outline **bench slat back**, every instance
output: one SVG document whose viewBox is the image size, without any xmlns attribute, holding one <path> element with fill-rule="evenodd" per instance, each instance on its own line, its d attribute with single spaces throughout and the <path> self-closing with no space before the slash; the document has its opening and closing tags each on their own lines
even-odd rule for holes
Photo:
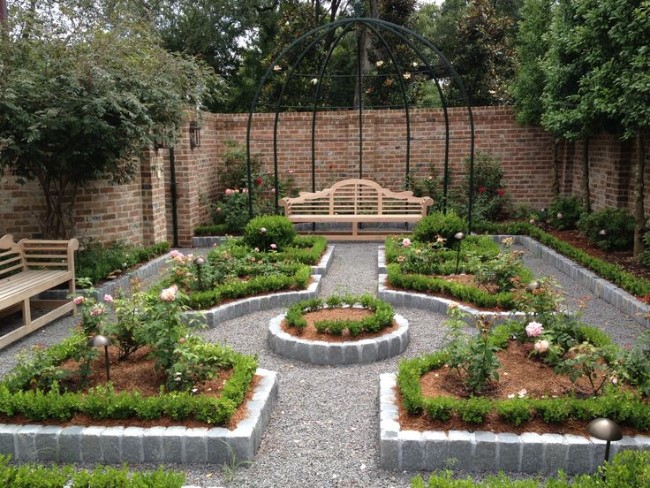
<svg viewBox="0 0 650 488">
<path fill-rule="evenodd" d="M 332 187 L 315 193 L 301 192 L 298 198 L 283 198 L 280 204 L 285 207 L 285 215 L 426 215 L 426 209 L 433 203 L 430 198 L 414 197 L 411 191 L 395 192 L 383 188 L 374 181 L 362 179 L 349 179 L 335 183 Z"/>
<path fill-rule="evenodd" d="M 0 240 L 0 279 L 8 277 L 25 269 L 25 265 L 19 244 L 15 243 L 11 234 L 5 234 Z"/>
<path fill-rule="evenodd" d="M 68 240 L 41 240 L 23 239 L 19 242 L 23 255 L 25 266 L 31 268 L 59 269 L 73 271 L 74 269 L 74 251 L 79 248 L 77 239 Z"/>
</svg>

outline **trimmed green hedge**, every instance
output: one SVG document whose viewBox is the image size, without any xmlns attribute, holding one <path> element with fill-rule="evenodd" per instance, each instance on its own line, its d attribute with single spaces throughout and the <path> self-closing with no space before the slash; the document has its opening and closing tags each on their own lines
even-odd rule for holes
<svg viewBox="0 0 650 488">
<path fill-rule="evenodd" d="M 290 307 L 286 314 L 286 320 L 289 326 L 301 329 L 308 326 L 303 313 L 318 311 L 327 308 L 339 308 L 347 306 L 361 305 L 363 309 L 371 310 L 373 314 L 360 320 L 329 320 L 317 321 L 314 325 L 319 332 L 340 336 L 346 329 L 353 337 L 365 332 L 377 332 L 392 325 L 394 316 L 394 311 L 391 305 L 369 294 L 357 296 L 331 296 L 326 299 L 315 298 L 299 302 Z"/>
<path fill-rule="evenodd" d="M 87 393 L 60 392 L 55 383 L 49 391 L 30 389 L 31 380 L 47 373 L 50 369 L 72 356 L 83 337 L 75 335 L 48 349 L 40 352 L 35 361 L 21 364 L 5 379 L 0 383 L 0 414 L 8 416 L 23 415 L 29 420 L 40 421 L 51 419 L 70 420 L 76 413 L 82 413 L 96 419 L 130 419 L 153 420 L 166 417 L 176 420 L 194 419 L 208 424 L 225 425 L 243 400 L 257 368 L 257 358 L 233 352 L 215 344 L 205 344 L 213 349 L 212 356 L 224 356 L 225 366 L 232 368 L 233 372 L 226 382 L 219 398 L 177 392 L 163 393 L 154 397 L 144 397 L 138 392 L 127 392 L 117 393 L 109 386 L 96 387 Z"/>
</svg>

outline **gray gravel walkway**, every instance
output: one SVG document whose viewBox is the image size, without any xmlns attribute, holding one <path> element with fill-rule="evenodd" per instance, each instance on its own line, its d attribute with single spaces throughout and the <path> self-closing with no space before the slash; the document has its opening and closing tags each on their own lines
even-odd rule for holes
<svg viewBox="0 0 650 488">
<path fill-rule="evenodd" d="M 378 400 L 379 374 L 396 371 L 399 357 L 372 364 L 331 367 L 292 362 L 271 353 L 266 346 L 266 333 L 269 320 L 284 310 L 277 309 L 259 312 L 228 321 L 215 328 L 199 332 L 208 340 L 226 343 L 240 352 L 258 354 L 260 367 L 279 372 L 279 399 L 254 461 L 250 466 L 188 466 L 181 468 L 187 475 L 187 484 L 207 487 L 220 486 L 272 487 L 407 487 L 414 474 L 384 471 L 379 466 L 379 433 Z M 332 266 L 323 280 L 321 294 L 375 292 L 377 283 L 377 243 L 337 243 Z M 573 309 L 585 297 L 591 297 L 584 312 L 584 321 L 603 328 L 620 344 L 630 343 L 643 329 L 641 325 L 594 296 L 586 289 L 540 261 L 527 255 L 526 263 L 537 276 L 554 276 L 567 294 L 567 306 Z M 412 357 L 441 348 L 446 332 L 442 324 L 444 316 L 424 310 L 398 307 L 395 311 L 408 319 L 410 324 L 411 342 L 403 357 Z M 0 374 L 4 373 L 15 364 L 14 356 L 20 348 L 36 343 L 53 343 L 65 336 L 74 322 L 72 318 L 65 318 L 0 353 Z"/>
</svg>

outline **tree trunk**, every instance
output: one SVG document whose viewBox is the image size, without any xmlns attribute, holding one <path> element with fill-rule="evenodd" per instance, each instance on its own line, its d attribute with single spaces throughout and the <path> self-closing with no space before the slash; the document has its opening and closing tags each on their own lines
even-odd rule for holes
<svg viewBox="0 0 650 488">
<path fill-rule="evenodd" d="M 371 36 L 370 36 L 367 28 L 362 27 L 359 36 L 359 58 L 360 68 L 357 76 L 363 79 L 366 73 L 368 73 L 370 69 L 369 53 L 371 48 Z M 364 88 L 357 77 L 357 82 L 355 83 L 354 106 L 356 109 L 360 106 L 363 94 L 359 92 Z M 369 18 L 378 18 L 378 5 L 377 0 L 369 0 L 370 10 Z"/>
<path fill-rule="evenodd" d="M 633 252 L 634 256 L 638 256 L 644 250 L 643 237 L 645 229 L 644 191 L 645 161 L 646 154 L 644 136 L 640 130 L 636 137 L 636 158 L 634 166 L 634 181 L 635 199 L 634 214 L 635 220 L 634 243 Z"/>
<path fill-rule="evenodd" d="M 585 137 L 583 140 L 582 183 L 582 190 L 585 210 L 587 213 L 591 213 L 590 195 L 589 161 L 589 137 Z"/>
<path fill-rule="evenodd" d="M 552 191 L 554 198 L 558 197 L 560 193 L 560 185 L 559 176 L 560 170 L 559 170 L 561 162 L 559 159 L 559 146 L 560 142 L 558 139 L 554 139 L 553 148 L 553 156 L 552 179 Z"/>
</svg>

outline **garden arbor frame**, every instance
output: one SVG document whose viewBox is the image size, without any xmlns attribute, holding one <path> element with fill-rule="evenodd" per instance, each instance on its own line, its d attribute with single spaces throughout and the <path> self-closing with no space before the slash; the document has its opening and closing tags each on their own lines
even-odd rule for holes
<svg viewBox="0 0 650 488">
<path fill-rule="evenodd" d="M 443 211 L 446 211 L 449 185 L 450 134 L 449 104 L 444 87 L 453 85 L 461 97 L 454 106 L 466 107 L 470 135 L 468 205 L 468 234 L 472 228 L 472 218 L 474 175 L 474 124 L 470 100 L 461 78 L 443 54 L 428 40 L 407 28 L 380 19 L 360 17 L 342 19 L 314 28 L 298 38 L 281 51 L 272 62 L 260 81 L 249 112 L 246 140 L 248 201 L 250 215 L 253 216 L 253 192 L 251 160 L 251 139 L 253 119 L 265 85 L 282 70 L 283 80 L 274 106 L 273 143 L 273 156 L 275 207 L 277 212 L 279 199 L 278 156 L 278 129 L 286 91 L 289 83 L 297 77 L 306 76 L 297 70 L 308 55 L 318 54 L 322 59 L 318 72 L 307 75 L 314 86 L 314 93 L 311 103 L 311 191 L 316 192 L 316 130 L 318 113 L 324 111 L 319 106 L 322 97 L 323 83 L 335 49 L 348 34 L 356 34 L 356 73 L 349 75 L 356 78 L 355 90 L 357 95 L 354 106 L 348 108 L 358 111 L 358 164 L 359 178 L 363 178 L 363 147 L 364 79 L 369 75 L 363 71 L 362 31 L 372 35 L 376 46 L 382 48 L 387 55 L 394 72 L 402 108 L 405 114 L 405 189 L 409 189 L 411 174 L 411 125 L 408 93 L 404 75 L 408 72 L 400 66 L 389 40 L 401 42 L 417 60 L 418 65 L 424 68 L 419 72 L 435 84 L 444 116 L 445 132 L 443 184 Z M 322 49 L 327 38 L 331 41 L 328 50 Z M 289 67 L 285 70 L 279 68 L 283 62 Z M 303 106 L 289 108 L 304 110 Z"/>
</svg>

